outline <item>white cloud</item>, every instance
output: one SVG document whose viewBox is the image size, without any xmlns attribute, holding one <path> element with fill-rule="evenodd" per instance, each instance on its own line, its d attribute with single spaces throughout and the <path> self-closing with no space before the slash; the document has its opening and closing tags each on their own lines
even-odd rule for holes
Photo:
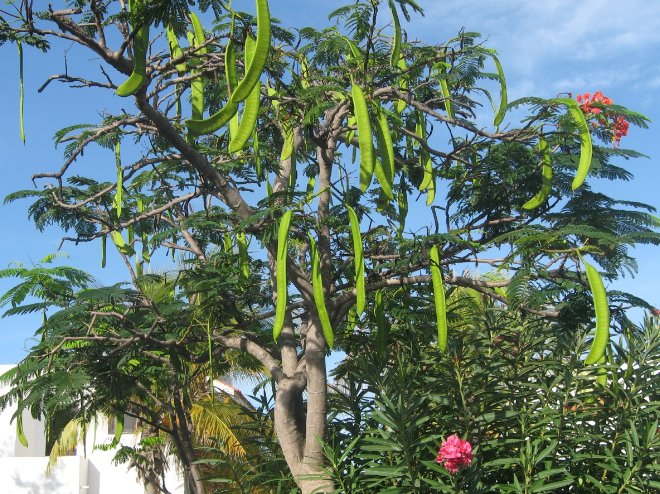
<svg viewBox="0 0 660 494">
<path fill-rule="evenodd" d="M 656 54 L 660 52 L 660 1 L 628 0 L 624 2 L 612 0 L 557 0 L 539 1 L 517 0 L 419 0 L 426 13 L 426 18 L 414 20 L 416 37 L 428 40 L 430 36 L 444 38 L 452 36 L 462 27 L 468 30 L 480 32 L 488 38 L 488 46 L 497 49 L 506 71 L 517 79 L 521 90 L 534 89 L 540 93 L 572 90 L 576 91 L 634 86 L 640 88 L 657 87 L 657 75 L 660 69 Z M 563 82 L 575 85 L 559 86 Z"/>
</svg>

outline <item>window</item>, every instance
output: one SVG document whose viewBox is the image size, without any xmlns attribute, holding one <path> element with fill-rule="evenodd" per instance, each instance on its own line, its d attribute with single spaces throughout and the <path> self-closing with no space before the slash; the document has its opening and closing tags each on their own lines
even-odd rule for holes
<svg viewBox="0 0 660 494">
<path fill-rule="evenodd" d="M 134 416 L 124 415 L 124 428 L 122 434 L 129 434 L 135 432 L 137 420 Z M 114 417 L 108 417 L 108 435 L 114 435 L 116 431 L 117 423 L 117 419 Z"/>
</svg>

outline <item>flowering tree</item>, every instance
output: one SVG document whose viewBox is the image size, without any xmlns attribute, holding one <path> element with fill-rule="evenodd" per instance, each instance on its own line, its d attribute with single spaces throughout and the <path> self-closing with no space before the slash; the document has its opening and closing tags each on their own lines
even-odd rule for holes
<svg viewBox="0 0 660 494">
<path fill-rule="evenodd" d="M 128 285 L 89 292 L 70 282 L 64 294 L 35 289 L 42 302 L 27 307 L 15 290 L 4 298 L 18 306 L 13 312 L 43 310 L 46 316 L 39 343 L 12 377 L 19 406 L 46 415 L 65 408 L 89 419 L 89 408 L 132 412 L 173 437 L 196 494 L 206 492 L 192 445 L 189 382 L 239 358 L 266 371 L 275 383 L 274 430 L 290 472 L 302 493 L 331 491 L 323 450 L 328 412 L 326 354 L 336 348 L 354 353 L 353 336 L 364 332 L 383 355 L 396 313 L 387 302 L 399 292 L 418 293 L 420 308 L 434 307 L 436 345 L 444 351 L 453 329 L 444 290 L 464 287 L 521 312 L 546 318 L 591 321 L 595 312 L 597 331 L 586 363 L 594 364 L 604 357 L 610 334 L 625 318 L 625 308 L 645 303 L 625 293 L 605 292 L 604 282 L 635 266 L 628 249 L 638 243 L 658 243 L 658 221 L 645 205 L 618 201 L 590 188 L 588 178 L 629 179 L 629 172 L 610 161 L 638 154 L 612 145 L 627 132 L 626 122 L 645 127 L 646 118 L 602 99 L 577 102 L 572 97 L 507 99 L 505 74 L 494 51 L 479 44 L 476 33 L 463 32 L 439 45 L 407 42 L 401 20 L 421 11 L 413 0 L 359 1 L 332 11 L 328 28 L 289 31 L 272 21 L 267 0 L 256 0 L 256 15 L 242 12 L 221 1 L 93 1 L 55 6 L 34 14 L 30 2 L 16 2 L 15 13 L 0 17 L 0 41 L 60 53 L 59 39 L 73 43 L 83 56 L 100 57 L 102 67 L 96 78 L 68 73 L 50 77 L 79 90 L 105 91 L 108 98 L 126 98 L 123 111 L 114 115 L 101 109 L 98 123 L 69 125 L 56 134 L 56 143 L 65 145 L 63 165 L 32 177 L 44 187 L 13 193 L 8 200 L 33 199 L 29 212 L 38 229 L 55 222 L 68 232 L 65 241 L 101 243 L 104 263 L 106 243 L 116 248 L 127 270 Z M 77 170 L 86 149 L 95 144 L 108 149 L 108 166 L 117 179 L 109 180 Z M 165 250 L 182 255 L 183 263 L 170 277 L 155 276 L 146 266 Z M 491 267 L 501 275 L 482 279 L 460 274 L 467 263 Z M 488 99 L 497 100 L 492 126 L 476 124 Z M 521 127 L 508 122 L 507 111 L 520 108 L 526 116 Z M 56 372 L 76 379 L 52 380 Z M 66 384 L 67 394 L 53 391 Z"/>
</svg>

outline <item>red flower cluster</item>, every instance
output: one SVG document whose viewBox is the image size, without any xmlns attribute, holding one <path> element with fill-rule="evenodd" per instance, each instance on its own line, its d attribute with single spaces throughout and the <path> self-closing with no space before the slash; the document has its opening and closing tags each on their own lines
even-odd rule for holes
<svg viewBox="0 0 660 494">
<path fill-rule="evenodd" d="M 436 462 L 442 464 L 450 474 L 455 474 L 460 468 L 469 466 L 472 461 L 472 447 L 470 443 L 461 439 L 454 433 L 446 439 L 442 444 L 438 452 Z"/>
<path fill-rule="evenodd" d="M 621 138 L 628 134 L 629 124 L 625 117 L 616 113 L 609 112 L 604 106 L 612 105 L 612 100 L 604 95 L 601 91 L 596 91 L 593 96 L 589 93 L 585 93 L 576 97 L 578 103 L 580 103 L 580 107 L 585 114 L 596 116 L 592 124 L 595 127 L 602 126 L 611 128 L 613 135 L 613 143 L 616 147 L 620 142 Z"/>
<path fill-rule="evenodd" d="M 660 317 L 660 309 L 656 308 L 652 308 L 651 313 L 654 317 Z"/>
<path fill-rule="evenodd" d="M 617 116 L 614 122 L 613 126 L 613 130 L 614 134 L 613 141 L 615 145 L 619 143 L 622 137 L 628 135 L 629 123 L 624 116 Z"/>
<path fill-rule="evenodd" d="M 601 91 L 598 91 L 591 97 L 590 93 L 585 93 L 582 95 L 578 95 L 576 98 L 582 109 L 584 113 L 601 114 L 601 108 L 597 107 L 592 107 L 592 103 L 597 103 L 601 105 L 610 105 L 613 103 L 611 99 L 607 97 L 605 97 Z"/>
</svg>

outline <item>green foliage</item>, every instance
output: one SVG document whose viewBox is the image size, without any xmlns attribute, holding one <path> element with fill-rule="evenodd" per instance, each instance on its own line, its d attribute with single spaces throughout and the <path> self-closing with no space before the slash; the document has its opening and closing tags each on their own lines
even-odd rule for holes
<svg viewBox="0 0 660 494">
<path fill-rule="evenodd" d="M 323 448 L 343 492 L 413 492 L 449 489 L 447 473 L 433 462 L 433 450 L 449 426 L 479 443 L 477 463 L 461 479 L 471 490 L 552 490 L 604 476 L 643 484 L 646 465 L 626 474 L 619 460 L 620 440 L 634 430 L 648 442 L 648 423 L 615 407 L 638 398 L 619 396 L 610 404 L 602 393 L 619 393 L 615 384 L 601 391 L 604 370 L 614 375 L 625 354 L 615 346 L 609 363 L 577 368 L 595 312 L 579 255 L 591 262 L 607 283 L 638 268 L 631 252 L 637 244 L 659 245 L 660 223 L 652 207 L 603 195 L 594 178 L 616 181 L 633 179 L 624 162 L 641 154 L 611 146 L 612 128 L 586 129 L 580 108 L 572 99 L 525 98 L 507 104 L 505 71 L 477 33 L 463 30 L 446 42 L 430 45 L 406 35 L 406 23 L 392 25 L 393 14 L 422 13 L 414 0 L 372 0 L 334 6 L 327 27 L 287 30 L 275 21 L 281 3 L 259 0 L 253 13 L 238 12 L 227 1 L 135 1 L 130 13 L 117 2 L 59 2 L 77 9 L 62 15 L 57 8 L 31 13 L 32 2 L 15 2 L 15 19 L 0 13 L 0 41 L 47 49 L 50 36 L 64 36 L 100 61 L 101 71 L 65 81 L 75 88 L 90 86 L 114 99 L 116 83 L 106 74 L 138 75 L 117 115 L 100 111 L 96 122 L 69 125 L 54 135 L 55 146 L 63 145 L 61 165 L 33 177 L 38 187 L 9 194 L 5 201 L 29 200 L 28 214 L 39 230 L 59 225 L 72 243 L 112 239 L 128 269 L 127 282 L 103 288 L 75 268 L 15 267 L 0 273 L 21 278 L 1 299 L 9 315 L 48 310 L 30 354 L 7 379 L 14 387 L 0 402 L 0 407 L 14 401 L 37 416 L 60 416 L 87 424 L 96 413 L 133 414 L 150 425 L 153 438 L 123 456 L 140 466 L 164 433 L 178 440 L 177 454 L 189 471 L 196 469 L 190 413 L 194 402 L 209 393 L 203 379 L 230 371 L 269 372 L 276 384 L 278 417 L 269 422 L 273 406 L 262 406 L 254 438 L 265 439 L 256 450 L 276 466 L 236 464 L 233 479 L 270 477 L 272 489 L 292 489 L 292 479 L 308 494 L 302 473 L 323 474 L 317 437 L 324 437 L 327 340 L 349 355 L 330 409 L 335 425 Z M 598 297 L 597 312 L 612 314 L 611 332 L 618 330 L 632 356 L 642 343 L 629 335 L 628 307 L 650 307 L 640 298 L 608 288 L 608 300 Z M 599 449 L 590 422 L 600 398 L 618 420 L 609 456 Z M 562 403 L 579 403 L 576 435 L 567 432 L 557 392 L 564 392 Z M 181 255 L 181 264 L 167 273 L 155 274 L 158 251 Z M 206 443 L 221 472 L 229 474 L 225 445 Z M 195 31 L 194 43 L 169 51 L 164 30 L 171 40 Z M 496 99 L 494 130 L 482 126 L 481 111 Z M 613 105 L 632 125 L 647 127 L 646 117 Z M 468 263 L 493 268 L 485 277 L 464 271 Z M 107 154 L 86 165 L 93 144 Z M 243 128 L 229 121 L 242 107 Z M 446 345 L 447 355 L 439 355 L 430 344 Z M 216 126 L 198 119 L 215 114 Z M 120 164 L 110 154 L 121 145 Z M 598 461 L 574 456 L 585 450 Z M 191 493 L 205 490 L 190 481 Z"/>
<path fill-rule="evenodd" d="M 50 255 L 41 260 L 41 263 L 29 268 L 19 264 L 6 269 L 0 270 L 0 278 L 18 278 L 22 281 L 11 288 L 0 297 L 0 308 L 10 304 L 11 308 L 5 312 L 4 316 L 16 314 L 22 314 L 39 311 L 46 311 L 48 307 L 65 307 L 74 300 L 74 290 L 87 287 L 93 280 L 89 274 L 81 270 L 64 266 L 51 268 L 46 266 L 60 256 Z M 24 303 L 33 298 L 40 299 L 38 303 Z"/>
<path fill-rule="evenodd" d="M 196 306 L 185 303 L 176 293 L 177 279 L 171 276 L 147 275 L 138 280 L 136 289 L 120 284 L 108 287 L 92 287 L 93 280 L 85 273 L 72 268 L 39 266 L 29 269 L 20 266 L 1 271 L 3 277 L 21 277 L 23 281 L 3 296 L 2 303 L 14 305 L 8 313 L 27 312 L 38 309 L 50 312 L 37 331 L 39 339 L 27 358 L 4 378 L 11 388 L 0 400 L 0 408 L 17 403 L 16 418 L 26 409 L 36 418 L 42 418 L 51 424 L 48 434 L 49 440 L 65 449 L 70 445 L 71 424 L 86 428 L 100 414 L 114 416 L 128 414 L 137 417 L 161 436 L 180 443 L 183 432 L 175 415 L 175 408 L 193 402 L 198 403 L 191 410 L 196 426 L 208 428 L 212 435 L 233 438 L 226 425 L 234 422 L 203 398 L 208 390 L 203 381 L 206 375 L 204 363 L 208 361 L 205 327 L 194 318 Z M 238 366 L 243 371 L 259 368 L 244 356 L 238 359 L 228 351 L 214 356 L 215 373 L 226 374 Z M 154 456 L 153 445 L 145 444 L 137 448 L 119 449 L 116 461 L 130 460 L 146 476 L 149 472 L 139 462 Z M 209 291 L 205 294 L 205 304 L 219 306 L 217 292 Z M 228 324 L 237 324 L 232 312 L 225 310 L 221 312 Z M 27 297 L 38 298 L 39 303 L 24 303 Z M 198 357 L 201 363 L 195 366 L 189 359 Z M 231 450 L 237 450 L 238 444 L 234 437 Z M 224 408 L 237 414 L 235 405 Z M 54 256 L 48 256 L 43 263 L 50 263 Z M 241 303 L 232 297 L 231 304 Z"/>
<path fill-rule="evenodd" d="M 626 326 L 610 348 L 606 362 L 598 368 L 584 367 L 579 356 L 588 349 L 584 331 L 577 332 L 533 318 L 521 318 L 499 307 L 486 305 L 474 321 L 451 333 L 447 353 L 439 352 L 428 338 L 433 334 L 432 323 L 424 327 L 403 322 L 393 330 L 389 361 L 381 360 L 366 348 L 345 359 L 335 372 L 338 382 L 330 398 L 334 412 L 325 453 L 338 493 L 396 492 L 400 493 L 465 492 L 650 492 L 656 489 L 660 439 L 658 435 L 660 334 L 658 319 L 647 317 L 643 327 Z M 473 443 L 473 464 L 452 477 L 444 468 L 433 461 L 443 438 L 455 433 Z M 604 387 L 595 380 L 600 369 L 607 375 Z"/>
<path fill-rule="evenodd" d="M 256 396 L 251 397 L 257 406 L 251 410 L 243 410 L 239 417 L 239 423 L 232 425 L 232 431 L 246 449 L 246 455 L 240 456 L 230 453 L 224 441 L 220 437 L 210 438 L 207 446 L 200 448 L 201 464 L 214 493 L 221 494 L 236 494 L 246 492 L 262 493 L 283 492 L 296 492 L 295 484 L 289 472 L 273 431 L 273 396 L 270 390 L 259 385 L 255 390 Z"/>
</svg>

